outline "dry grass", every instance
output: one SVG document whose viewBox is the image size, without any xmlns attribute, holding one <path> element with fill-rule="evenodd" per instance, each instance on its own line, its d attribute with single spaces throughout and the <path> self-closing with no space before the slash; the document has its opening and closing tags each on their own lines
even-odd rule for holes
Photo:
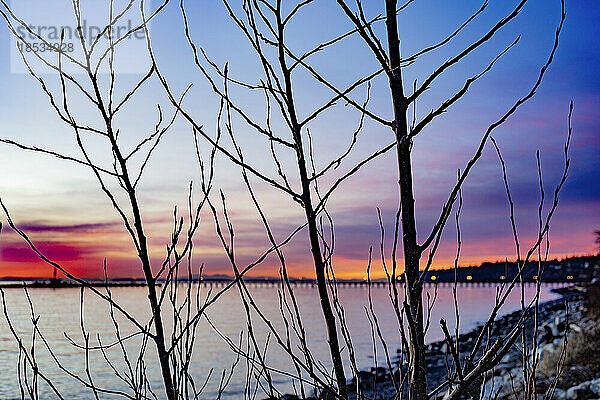
<svg viewBox="0 0 600 400">
<path fill-rule="evenodd" d="M 568 338 L 563 371 L 558 383 L 558 388 L 567 388 L 577 384 L 600 376 L 600 333 L 600 324 L 596 324 L 593 328 L 571 333 Z M 557 367 L 560 360 L 560 348 L 558 352 L 552 353 L 547 353 L 543 356 L 539 366 L 539 372 L 547 377 L 552 377 L 556 375 Z"/>
</svg>

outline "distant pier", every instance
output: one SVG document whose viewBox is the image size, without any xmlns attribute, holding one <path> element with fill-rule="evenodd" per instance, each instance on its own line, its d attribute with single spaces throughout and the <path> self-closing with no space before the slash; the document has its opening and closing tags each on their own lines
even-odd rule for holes
<svg viewBox="0 0 600 400">
<path fill-rule="evenodd" d="M 335 283 L 337 287 L 386 287 L 391 283 L 384 280 L 375 280 L 370 282 L 363 280 L 337 280 Z M 261 279 L 243 278 L 244 284 L 255 287 L 267 287 L 280 286 L 287 283 L 283 282 L 279 279 Z M 230 279 L 206 279 L 199 281 L 194 281 L 194 283 L 201 283 L 206 286 L 224 287 L 228 285 L 235 284 L 235 281 Z M 507 282 L 501 281 L 461 281 L 456 284 L 463 286 L 467 285 L 476 287 L 493 286 Z M 316 280 L 308 280 L 290 280 L 289 284 L 294 287 L 317 287 Z M 425 285 L 437 285 L 441 287 L 446 287 L 453 286 L 455 282 L 426 281 Z M 558 282 L 541 282 L 545 284 L 552 284 L 561 285 L 567 283 L 575 283 L 570 281 Z M 536 284 L 536 281 L 523 282 L 528 285 Z M 398 286 L 403 284 L 403 280 L 397 280 Z"/>
</svg>

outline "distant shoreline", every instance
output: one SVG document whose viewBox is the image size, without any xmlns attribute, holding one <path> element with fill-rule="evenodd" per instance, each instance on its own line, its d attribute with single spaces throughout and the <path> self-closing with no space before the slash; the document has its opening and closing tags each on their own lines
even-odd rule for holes
<svg viewBox="0 0 600 400">
<path fill-rule="evenodd" d="M 539 263 L 535 261 L 530 261 L 520 270 L 519 264 L 514 262 L 486 262 L 478 266 L 469 266 L 453 268 L 430 270 L 424 273 L 423 282 L 431 284 L 453 284 L 453 282 L 479 285 L 484 284 L 498 284 L 510 282 L 516 279 L 525 283 L 537 283 L 539 273 L 543 283 L 572 284 L 591 282 L 593 278 L 593 272 L 596 266 L 600 265 L 600 254 L 589 256 L 576 256 L 558 260 L 550 260 Z M 21 288 L 26 286 L 32 288 L 68 288 L 85 286 L 80 283 L 69 279 L 61 278 L 56 279 L 40 277 L 21 278 L 17 277 L 5 277 L 0 279 L 0 288 Z M 115 278 L 107 281 L 100 279 L 92 279 L 86 280 L 86 285 L 96 287 L 137 287 L 146 286 L 145 280 L 138 278 Z M 216 275 L 201 275 L 185 276 L 178 278 L 180 283 L 191 282 L 196 283 L 200 282 L 211 285 L 224 286 L 232 284 L 235 280 L 233 276 L 218 274 Z M 370 285 L 374 287 L 386 286 L 390 283 L 387 278 L 369 279 L 335 279 L 337 285 L 345 287 Z M 281 284 L 281 278 L 265 276 L 246 276 L 242 279 L 247 284 L 262 286 L 275 286 Z M 288 282 L 295 286 L 316 286 L 316 280 L 312 278 L 297 278 L 289 277 Z M 402 283 L 404 278 L 402 274 L 396 277 L 398 283 Z M 159 279 L 156 283 L 161 284 L 165 280 Z"/>
<path fill-rule="evenodd" d="M 86 285 L 76 282 L 71 282 L 47 280 L 42 280 L 30 282 L 24 282 L 8 281 L 0 279 L 0 288 L 4 289 L 7 288 L 49 288 L 56 289 L 67 288 L 94 287 L 143 287 L 148 285 L 144 282 L 138 281 L 110 282 L 101 282 L 97 281 L 91 282 L 86 282 Z M 10 283 L 3 283 L 5 282 L 12 282 Z"/>
</svg>

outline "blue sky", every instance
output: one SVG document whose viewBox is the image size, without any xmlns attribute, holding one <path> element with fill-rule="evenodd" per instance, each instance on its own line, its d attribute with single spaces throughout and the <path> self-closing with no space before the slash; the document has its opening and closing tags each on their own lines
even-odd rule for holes
<svg viewBox="0 0 600 400">
<path fill-rule="evenodd" d="M 566 2 L 567 17 L 556 58 L 535 97 L 494 133 L 506 160 L 516 208 L 517 223 L 525 244 L 537 231 L 538 190 L 535 153 L 540 149 L 546 193 L 549 197 L 560 177 L 569 103 L 574 102 L 571 169 L 551 231 L 551 256 L 595 252 L 593 231 L 600 228 L 600 90 L 596 66 L 600 63 L 598 16 L 600 4 L 573 0 Z M 494 56 L 521 34 L 519 44 L 510 50 L 482 80 L 474 84 L 467 95 L 415 139 L 413 156 L 418 233 L 422 239 L 431 228 L 456 177 L 456 172 L 471 157 L 484 130 L 531 87 L 551 48 L 560 13 L 559 1 L 530 0 L 521 14 L 486 45 L 440 77 L 417 104 L 417 117 L 421 117 L 463 85 L 465 79 L 481 71 Z M 0 144 L 0 195 L 18 223 L 23 225 L 53 256 L 81 274 L 97 275 L 103 257 L 107 255 L 114 274 L 132 276 L 138 272 L 132 249 L 113 210 L 86 169 Z M 397 201 L 396 168 L 392 153 L 368 165 L 337 192 L 329 206 L 336 225 L 336 267 L 342 276 L 363 276 L 370 245 L 380 246 L 376 207 L 381 207 L 387 231 L 391 233 Z M 490 144 L 464 187 L 462 264 L 515 257 L 500 166 Z M 10 39 L 5 24 L 0 24 L 0 109 L 0 136 L 77 155 L 73 134 L 53 113 L 37 83 L 28 75 L 10 73 Z M 140 192 L 156 261 L 168 240 L 172 206 L 185 207 L 189 180 L 198 181 L 191 128 L 179 118 L 159 147 L 141 183 Z M 194 84 L 183 106 L 213 135 L 217 124 L 218 99 L 193 64 L 192 52 L 186 42 L 177 1 L 168 5 L 152 24 L 151 35 L 159 66 L 176 93 L 181 93 L 190 83 Z M 232 77 L 256 83 L 260 77 L 260 65 L 250 47 L 220 1 L 186 2 L 193 40 L 221 67 L 227 62 Z M 477 1 L 451 2 L 417 0 L 398 16 L 403 55 L 408 55 L 445 37 L 482 5 Z M 257 213 L 250 206 L 238 169 L 221 156 L 217 161 L 217 186 L 226 193 L 238 236 L 239 256 L 245 260 L 254 259 L 267 244 Z M 318 0 L 298 15 L 286 32 L 290 47 L 299 54 L 349 29 L 351 25 L 334 1 Z M 376 61 L 359 37 L 353 37 L 311 58 L 311 65 L 341 88 L 377 68 Z M 489 7 L 462 33 L 441 49 L 425 56 L 403 71 L 406 88 L 424 80 L 436 66 L 468 45 L 514 7 L 515 1 L 491 1 Z M 342 103 L 309 125 L 316 147 L 316 164 L 322 166 L 345 149 L 361 116 Z M 167 115 L 173 113 L 158 82 L 151 80 L 119 118 L 123 143 L 130 146 L 150 131 L 156 119 L 156 105 L 161 103 Z M 302 209 L 272 188 L 256 183 L 259 197 L 280 240 L 302 220 Z M 1 240 L 0 276 L 40 274 L 44 271 L 17 239 L 5 232 Z M 210 216 L 206 215 L 198 239 L 196 261 L 205 263 L 208 273 L 230 271 L 216 240 Z M 233 126 L 246 158 L 266 173 L 274 174 L 268 145 L 237 118 Z M 389 129 L 367 120 L 351 159 L 322 182 L 328 184 L 355 161 L 393 140 Z M 328 100 L 332 93 L 312 79 L 308 73 L 299 71 L 293 78 L 299 113 L 303 117 Z M 292 275 L 312 275 L 305 238 L 301 235 L 285 249 Z M 264 95 L 232 87 L 233 99 L 259 121 L 264 121 Z M 368 109 L 389 119 L 392 111 L 385 79 L 374 80 Z M 454 258 L 456 228 L 449 222 L 435 266 L 444 267 Z M 120 73 L 116 91 L 124 95 L 141 75 Z M 73 105 L 81 119 L 93 121 L 98 117 L 83 102 Z M 293 153 L 282 149 L 280 156 L 288 173 L 294 173 Z M 260 275 L 276 274 L 277 262 L 269 260 L 254 272 Z M 370 18 L 382 12 L 383 2 L 368 1 L 365 11 Z M 105 161 L 104 147 L 90 138 L 88 144 Z M 364 101 L 367 87 L 363 86 L 352 95 L 356 101 Z M 282 121 L 273 116 L 273 126 L 285 136 Z M 57 89 L 57 76 L 46 75 L 52 88 Z M 384 37 L 381 23 L 374 30 Z"/>
</svg>

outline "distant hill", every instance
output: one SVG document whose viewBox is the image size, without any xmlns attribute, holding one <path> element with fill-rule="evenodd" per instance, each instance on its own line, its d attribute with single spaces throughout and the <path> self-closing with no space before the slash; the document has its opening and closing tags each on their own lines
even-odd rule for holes
<svg viewBox="0 0 600 400">
<path fill-rule="evenodd" d="M 523 271 L 523 281 L 528 282 L 536 282 L 540 273 L 543 282 L 588 282 L 592 280 L 600 262 L 600 256 L 583 256 L 571 257 L 560 260 L 555 259 L 540 263 L 536 262 L 528 262 Z M 478 266 L 461 267 L 457 269 L 452 268 L 429 271 L 424 279 L 429 282 L 454 282 L 456 276 L 457 282 L 494 282 L 511 281 L 519 274 L 517 262 L 485 262 Z"/>
<path fill-rule="evenodd" d="M 540 269 L 542 282 L 590 282 L 594 277 L 594 270 L 600 270 L 600 258 L 598 254 L 594 256 L 579 256 L 566 258 L 561 260 L 555 259 L 540 263 L 536 262 L 528 262 L 523 271 L 523 282 L 537 282 Z M 485 262 L 478 266 L 466 266 L 456 269 L 452 268 L 431 270 L 425 276 L 425 282 L 437 282 L 441 283 L 454 282 L 456 273 L 456 282 L 495 282 L 512 281 L 518 274 L 518 267 L 516 262 Z M 201 278 L 207 282 L 220 282 L 233 280 L 232 276 L 219 274 L 221 275 L 206 275 Z M 277 277 L 245 277 L 246 282 L 279 281 Z M 314 282 L 313 278 L 290 278 L 290 282 Z M 365 281 L 358 279 L 338 279 L 339 282 L 353 282 L 358 283 Z M 373 282 L 385 281 L 385 279 L 378 279 Z M 402 275 L 397 278 L 402 281 Z"/>
</svg>

